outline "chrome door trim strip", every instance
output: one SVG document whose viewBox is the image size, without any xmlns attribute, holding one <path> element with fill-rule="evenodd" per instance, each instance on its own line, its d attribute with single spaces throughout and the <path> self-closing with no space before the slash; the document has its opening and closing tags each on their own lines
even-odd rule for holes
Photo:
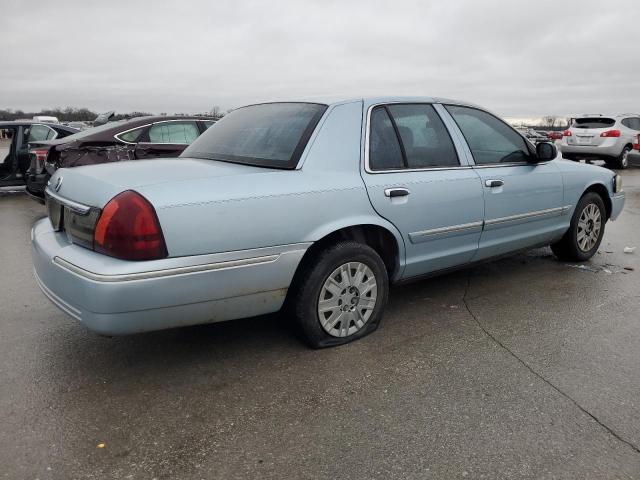
<svg viewBox="0 0 640 480">
<path fill-rule="evenodd" d="M 481 230 L 483 226 L 484 221 L 477 221 L 464 224 L 455 225 L 446 227 L 442 227 L 416 232 L 410 233 L 409 236 L 411 243 L 419 243 L 439 237 L 454 236 L 454 235 L 470 233 Z"/>
<path fill-rule="evenodd" d="M 91 207 L 62 197 L 55 193 L 47 186 L 45 189 L 45 197 L 50 197 L 59 203 L 68 208 L 75 213 L 82 215 L 88 214 L 91 209 Z"/>
<path fill-rule="evenodd" d="M 542 217 L 546 217 L 551 216 L 560 215 L 565 212 L 566 207 L 557 207 L 525 213 L 485 220 L 485 227 L 488 226 L 502 225 L 502 224 Z"/>
<path fill-rule="evenodd" d="M 497 218 L 484 221 L 479 221 L 456 225 L 431 229 L 409 233 L 409 238 L 412 244 L 454 235 L 472 233 L 478 230 L 483 230 L 495 228 L 522 221 L 563 215 L 567 214 L 571 209 L 573 205 L 567 205 L 562 207 L 558 207 Z"/>
<path fill-rule="evenodd" d="M 82 268 L 57 256 L 52 260 L 55 264 L 73 273 L 93 281 L 102 282 L 117 282 L 139 280 L 143 280 L 210 271 L 221 270 L 271 263 L 275 262 L 280 256 L 280 254 L 269 255 L 229 261 L 225 261 L 205 264 L 170 268 L 152 271 L 123 274 L 100 274 L 89 271 Z"/>
</svg>

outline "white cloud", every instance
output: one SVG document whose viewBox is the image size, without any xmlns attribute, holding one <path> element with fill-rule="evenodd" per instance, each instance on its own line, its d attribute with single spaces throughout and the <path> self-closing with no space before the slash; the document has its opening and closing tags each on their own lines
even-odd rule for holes
<svg viewBox="0 0 640 480">
<path fill-rule="evenodd" d="M 400 94 L 441 96 L 466 99 L 510 116 L 564 115 L 586 111 L 603 112 L 640 111 L 638 48 L 630 18 L 640 13 L 638 0 L 619 1 L 604 8 L 602 1 L 453 1 L 232 1 L 53 1 L 30 1 L 3 4 L 0 27 L 3 49 L 0 64 L 0 107 L 31 108 L 73 105 L 105 110 L 166 112 L 203 111 L 218 103 L 224 109 L 259 100 L 324 95 Z"/>
</svg>

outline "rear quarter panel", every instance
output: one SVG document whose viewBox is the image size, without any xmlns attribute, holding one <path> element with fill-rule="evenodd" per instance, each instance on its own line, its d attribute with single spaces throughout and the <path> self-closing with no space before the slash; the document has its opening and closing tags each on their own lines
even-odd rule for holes
<svg viewBox="0 0 640 480">
<path fill-rule="evenodd" d="M 370 204 L 360 173 L 362 101 L 331 106 L 328 110 L 302 156 L 298 170 L 261 169 L 241 176 L 205 178 L 144 187 L 137 189 L 155 205 L 171 256 L 195 255 L 316 241 L 328 234 L 343 227 L 360 224 L 373 224 L 383 226 L 395 234 L 403 253 L 402 239 L 393 226 L 377 215 Z"/>
</svg>

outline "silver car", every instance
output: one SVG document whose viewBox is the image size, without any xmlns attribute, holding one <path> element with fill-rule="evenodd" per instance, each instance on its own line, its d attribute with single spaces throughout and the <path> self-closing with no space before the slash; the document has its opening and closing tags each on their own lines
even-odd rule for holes
<svg viewBox="0 0 640 480">
<path fill-rule="evenodd" d="M 551 245 L 559 259 L 586 261 L 598 250 L 608 220 L 616 219 L 625 204 L 620 176 L 596 166 L 558 160 L 555 146 L 546 142 L 535 147 L 501 119 L 477 106 L 445 99 L 383 97 L 321 102 L 268 103 L 237 108 L 205 132 L 176 159 L 112 163 L 57 170 L 46 190 L 48 217 L 36 222 L 32 231 L 32 252 L 37 282 L 53 303 L 91 329 L 107 335 L 126 334 L 272 313 L 284 308 L 313 347 L 340 345 L 375 331 L 381 320 L 391 284 L 409 281 L 540 245 Z"/>
<path fill-rule="evenodd" d="M 600 159 L 605 161 L 608 167 L 622 169 L 626 168 L 629 164 L 629 154 L 633 148 L 634 140 L 640 131 L 640 114 L 626 114 L 617 116 L 587 115 L 575 119 L 569 129 L 564 132 L 560 145 L 563 158 L 576 161 L 583 160 Z"/>
</svg>

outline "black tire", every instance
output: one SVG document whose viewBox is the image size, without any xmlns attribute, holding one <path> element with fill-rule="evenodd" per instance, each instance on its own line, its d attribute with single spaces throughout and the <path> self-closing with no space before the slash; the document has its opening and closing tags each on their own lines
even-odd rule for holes
<svg viewBox="0 0 640 480">
<path fill-rule="evenodd" d="M 626 146 L 625 146 L 620 155 L 615 159 L 614 163 L 614 167 L 617 169 L 626 169 L 628 166 L 628 155 L 631 150 L 631 149 L 628 145 Z"/>
<path fill-rule="evenodd" d="M 597 251 L 604 235 L 605 227 L 607 216 L 605 206 L 602 197 L 598 194 L 594 192 L 589 192 L 582 196 L 575 209 L 569 228 L 561 240 L 551 246 L 553 252 L 560 260 L 567 261 L 583 262 L 591 258 Z M 581 216 L 585 210 L 589 205 L 594 205 L 598 209 L 601 221 L 601 226 L 595 244 L 587 250 L 584 250 L 580 247 L 578 239 L 579 222 Z"/>
<path fill-rule="evenodd" d="M 351 241 L 345 241 L 333 245 L 309 258 L 296 274 L 288 302 L 288 313 L 293 316 L 296 325 L 305 341 L 313 348 L 321 348 L 345 344 L 363 337 L 375 331 L 379 325 L 388 300 L 389 288 L 388 274 L 384 263 L 376 251 L 367 245 Z M 335 270 L 349 262 L 359 262 L 369 268 L 375 278 L 375 282 L 377 286 L 377 296 L 373 310 L 361 328 L 353 333 L 346 336 L 338 336 L 330 335 L 321 324 L 320 315 L 318 311 L 320 296 L 326 281 Z M 354 323 L 349 322 L 347 330 L 358 327 Z M 340 310 L 337 314 L 341 316 Z"/>
</svg>

